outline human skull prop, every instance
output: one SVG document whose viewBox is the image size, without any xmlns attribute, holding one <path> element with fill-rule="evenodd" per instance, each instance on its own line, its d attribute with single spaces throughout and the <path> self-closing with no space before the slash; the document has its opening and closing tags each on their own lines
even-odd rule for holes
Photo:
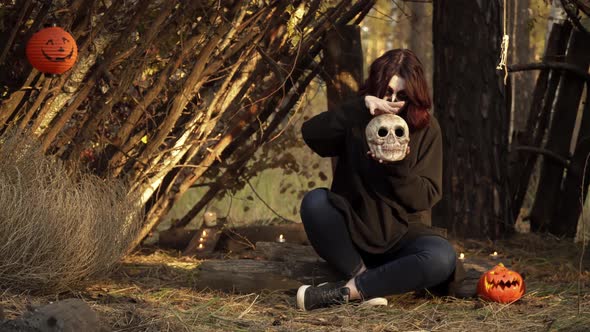
<svg viewBox="0 0 590 332">
<path fill-rule="evenodd" d="M 366 127 L 365 133 L 367 142 L 372 153 L 376 159 L 387 161 L 398 161 L 405 158 L 408 145 L 410 140 L 409 135 L 409 129 L 405 120 L 398 115 L 390 114 L 381 114 L 373 118 Z"/>
</svg>

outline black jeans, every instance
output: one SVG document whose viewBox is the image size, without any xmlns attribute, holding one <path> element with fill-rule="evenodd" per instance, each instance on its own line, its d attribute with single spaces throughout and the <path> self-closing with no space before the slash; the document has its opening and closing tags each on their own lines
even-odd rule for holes
<svg viewBox="0 0 590 332">
<path fill-rule="evenodd" d="M 307 193 L 302 201 L 300 212 L 304 227 L 310 242 L 318 254 L 336 269 L 347 277 L 352 278 L 360 269 L 364 262 L 367 270 L 355 278 L 355 283 L 363 298 L 370 298 L 404 293 L 436 286 L 446 281 L 455 270 L 456 254 L 451 244 L 443 238 L 436 236 L 422 236 L 403 245 L 394 252 L 386 252 L 382 254 L 371 254 L 364 252 L 353 244 L 346 221 L 342 213 L 329 202 L 326 188 L 317 188 Z"/>
</svg>

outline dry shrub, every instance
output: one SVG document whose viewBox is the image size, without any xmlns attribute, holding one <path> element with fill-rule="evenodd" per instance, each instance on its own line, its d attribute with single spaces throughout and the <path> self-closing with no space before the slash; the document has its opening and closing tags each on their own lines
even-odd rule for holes
<svg viewBox="0 0 590 332">
<path fill-rule="evenodd" d="M 93 175 L 72 169 L 51 156 L 45 156 L 35 143 L 20 134 L 10 134 L 0 138 L 0 286 L 19 290 L 48 292 L 64 290 L 79 286 L 82 281 L 101 276 L 108 272 L 123 255 L 138 232 L 142 218 L 137 200 L 129 194 L 125 185 L 117 180 L 105 180 Z"/>
</svg>

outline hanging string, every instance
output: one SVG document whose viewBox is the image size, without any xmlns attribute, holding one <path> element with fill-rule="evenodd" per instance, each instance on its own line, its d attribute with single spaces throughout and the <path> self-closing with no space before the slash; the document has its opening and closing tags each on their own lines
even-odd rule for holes
<svg viewBox="0 0 590 332">
<path fill-rule="evenodd" d="M 504 77 L 504 84 L 507 85 L 508 71 L 506 63 L 508 50 L 509 46 L 509 36 L 507 33 L 507 1 L 505 0 L 503 2 L 503 36 L 501 46 L 501 50 L 500 61 L 496 68 L 496 69 L 500 70 L 504 69 L 505 74 Z"/>
</svg>

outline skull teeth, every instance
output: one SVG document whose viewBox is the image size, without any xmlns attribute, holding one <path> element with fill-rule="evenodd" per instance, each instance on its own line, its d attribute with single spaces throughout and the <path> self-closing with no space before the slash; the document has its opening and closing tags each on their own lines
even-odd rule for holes
<svg viewBox="0 0 590 332">
<path fill-rule="evenodd" d="M 400 151 L 403 149 L 399 146 L 381 145 L 381 149 L 384 151 Z"/>
</svg>

